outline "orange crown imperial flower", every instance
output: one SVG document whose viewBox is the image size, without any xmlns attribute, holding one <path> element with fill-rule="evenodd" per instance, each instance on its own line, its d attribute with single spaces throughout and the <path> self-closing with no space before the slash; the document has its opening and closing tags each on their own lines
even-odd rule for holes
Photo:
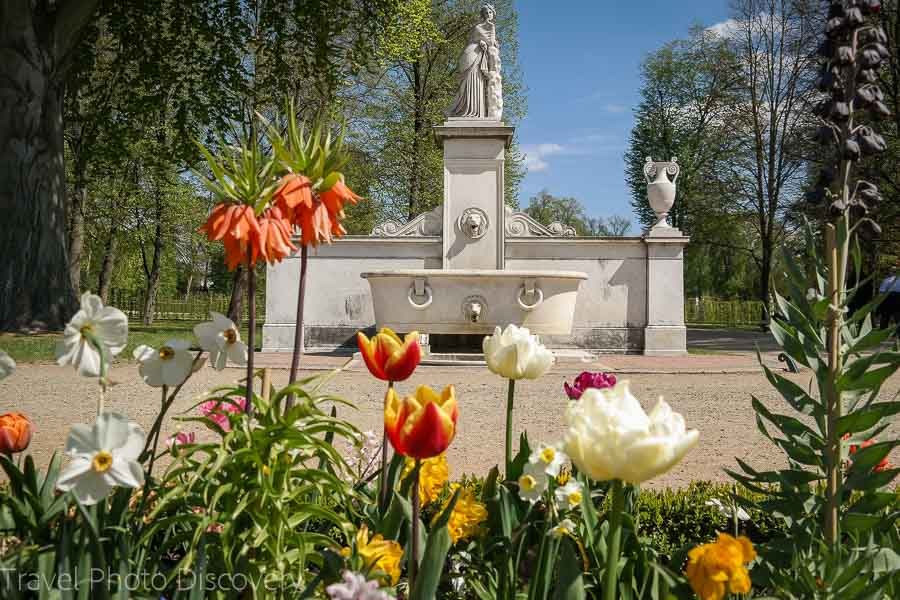
<svg viewBox="0 0 900 600">
<path fill-rule="evenodd" d="M 281 180 L 281 185 L 273 196 L 273 202 L 283 210 L 287 214 L 299 206 L 308 209 L 312 208 L 313 201 L 311 180 L 302 174 L 288 173 Z"/>
<path fill-rule="evenodd" d="M 24 414 L 18 413 L 7 413 L 0 416 L 0 453 L 9 455 L 24 451 L 30 444 L 33 429 L 30 421 Z"/>
<path fill-rule="evenodd" d="M 362 332 L 358 332 L 357 339 L 360 352 L 371 374 L 380 380 L 397 382 L 406 380 L 413 374 L 421 359 L 421 348 L 418 341 L 419 334 L 415 331 L 407 334 L 402 341 L 394 331 L 388 328 L 382 328 L 380 332 L 375 335 L 370 339 Z"/>
<path fill-rule="evenodd" d="M 458 416 L 458 408 L 453 386 L 446 387 L 440 395 L 428 386 L 418 386 L 415 395 L 401 399 L 392 387 L 388 391 L 385 399 L 384 420 L 386 433 L 396 452 L 405 456 L 424 460 L 441 454 L 448 448 L 455 435 Z"/>
<path fill-rule="evenodd" d="M 214 207 L 207 221 L 199 230 L 206 233 L 210 241 L 221 240 L 224 246 L 226 263 L 231 270 L 249 261 L 252 266 L 261 258 L 270 263 L 277 262 L 290 255 L 296 248 L 291 242 L 292 223 L 287 219 L 279 206 L 272 206 L 257 216 L 250 205 L 234 203 L 222 203 Z"/>
<path fill-rule="evenodd" d="M 722 600 L 727 593 L 738 594 L 750 593 L 751 585 L 748 571 L 745 565 L 753 561 L 756 557 L 756 553 L 749 539 L 743 536 L 736 538 L 720 532 L 717 541 L 696 547 L 689 552 L 686 574 L 692 588 L 701 600 Z"/>
</svg>

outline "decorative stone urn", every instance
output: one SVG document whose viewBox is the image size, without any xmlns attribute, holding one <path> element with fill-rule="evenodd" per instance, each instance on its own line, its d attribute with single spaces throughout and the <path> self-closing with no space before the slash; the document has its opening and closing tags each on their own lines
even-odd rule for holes
<svg viewBox="0 0 900 600">
<path fill-rule="evenodd" d="M 677 179 L 680 172 L 680 168 L 675 157 L 668 162 L 654 162 L 652 157 L 647 157 L 644 168 L 644 172 L 647 183 L 648 202 L 656 215 L 657 220 L 653 227 L 669 227 L 666 220 L 675 200 L 677 187 Z"/>
</svg>

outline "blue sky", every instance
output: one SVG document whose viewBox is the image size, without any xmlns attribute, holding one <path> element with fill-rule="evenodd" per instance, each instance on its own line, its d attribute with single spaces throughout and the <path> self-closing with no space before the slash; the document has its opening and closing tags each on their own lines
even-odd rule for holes
<svg viewBox="0 0 900 600">
<path fill-rule="evenodd" d="M 623 158 L 633 121 L 633 109 L 637 104 L 640 84 L 639 67 L 644 57 L 668 41 L 686 36 L 693 24 L 712 25 L 727 20 L 729 0 L 518 0 L 520 59 L 527 88 L 528 112 L 516 131 L 530 167 L 521 189 L 520 204 L 525 208 L 530 197 L 545 188 L 555 195 L 574 196 L 584 204 L 590 216 L 624 215 L 632 219 L 634 229 L 637 222 L 631 211 L 629 192 L 624 180 Z"/>
</svg>

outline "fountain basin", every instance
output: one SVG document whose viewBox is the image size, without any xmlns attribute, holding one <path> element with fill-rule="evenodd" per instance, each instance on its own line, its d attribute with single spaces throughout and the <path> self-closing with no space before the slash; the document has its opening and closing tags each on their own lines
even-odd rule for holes
<svg viewBox="0 0 900 600">
<path fill-rule="evenodd" d="M 571 334 L 579 284 L 588 277 L 582 272 L 561 271 L 454 270 L 422 269 L 418 270 L 381 270 L 360 273 L 370 284 L 377 328 L 388 327 L 400 332 L 416 331 L 432 334 L 478 334 L 491 333 L 496 325 L 502 327 L 511 323 L 527 327 L 534 333 L 550 335 L 566 335 Z"/>
</svg>

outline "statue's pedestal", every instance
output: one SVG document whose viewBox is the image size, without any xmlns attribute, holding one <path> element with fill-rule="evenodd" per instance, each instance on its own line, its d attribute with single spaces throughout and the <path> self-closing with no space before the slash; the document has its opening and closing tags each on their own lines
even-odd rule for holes
<svg viewBox="0 0 900 600">
<path fill-rule="evenodd" d="M 434 128 L 435 135 L 442 144 L 444 152 L 443 253 L 442 269 L 503 269 L 505 236 L 504 179 L 505 151 L 513 138 L 514 128 L 497 121 L 478 119 L 450 118 L 442 125 Z M 468 216 L 483 221 L 482 228 L 474 235 L 466 229 Z"/>
<path fill-rule="evenodd" d="M 684 317 L 683 252 L 689 240 L 679 229 L 662 225 L 651 229 L 644 234 L 644 242 L 647 248 L 647 322 L 644 332 L 644 354 L 652 356 L 670 356 L 683 355 L 687 353 Z"/>
</svg>

